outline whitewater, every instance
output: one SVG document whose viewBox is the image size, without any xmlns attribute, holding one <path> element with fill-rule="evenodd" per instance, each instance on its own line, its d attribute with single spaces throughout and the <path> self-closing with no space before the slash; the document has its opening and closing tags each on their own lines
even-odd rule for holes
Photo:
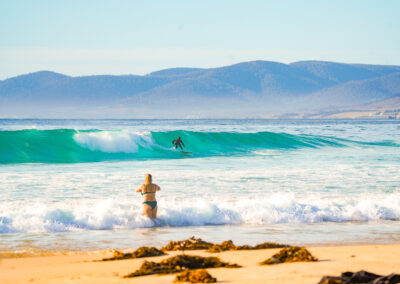
<svg viewBox="0 0 400 284">
<path fill-rule="evenodd" d="M 377 242 L 387 243 L 400 241 L 400 123 L 396 121 L 231 120 L 33 120 L 0 120 L 0 251 L 93 249 L 138 247 L 149 242 L 162 244 L 169 239 L 179 239 L 193 235 L 216 241 L 232 239 L 239 243 L 254 243 L 268 240 L 303 244 Z M 144 173 L 152 173 L 154 180 L 162 189 L 157 197 L 159 204 L 159 222 L 155 223 L 141 215 L 141 197 L 133 191 L 143 182 Z M 173 149 L 171 141 L 180 135 L 191 154 L 184 154 Z"/>
</svg>

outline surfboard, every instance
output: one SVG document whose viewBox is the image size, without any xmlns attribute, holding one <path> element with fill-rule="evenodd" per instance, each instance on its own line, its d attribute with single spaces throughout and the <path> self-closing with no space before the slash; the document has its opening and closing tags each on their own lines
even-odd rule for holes
<svg viewBox="0 0 400 284">
<path fill-rule="evenodd" d="M 191 154 L 193 152 L 181 151 L 183 153 L 187 154 Z"/>
</svg>

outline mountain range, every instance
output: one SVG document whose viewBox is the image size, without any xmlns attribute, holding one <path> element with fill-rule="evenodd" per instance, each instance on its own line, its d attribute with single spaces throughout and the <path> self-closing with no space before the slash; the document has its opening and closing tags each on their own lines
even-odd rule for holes
<svg viewBox="0 0 400 284">
<path fill-rule="evenodd" d="M 17 76 L 0 81 L 0 117 L 92 118 L 223 118 L 260 117 L 291 112 L 305 112 L 364 107 L 368 105 L 381 104 L 400 96 L 400 66 L 352 64 L 318 61 L 303 61 L 287 64 L 268 61 L 252 61 L 216 68 L 174 68 L 158 71 L 145 75 L 102 75 L 73 77 L 49 71 L 43 71 Z"/>
</svg>

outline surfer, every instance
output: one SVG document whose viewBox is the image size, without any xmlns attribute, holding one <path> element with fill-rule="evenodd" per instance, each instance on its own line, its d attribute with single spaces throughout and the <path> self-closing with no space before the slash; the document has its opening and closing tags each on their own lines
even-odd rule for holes
<svg viewBox="0 0 400 284">
<path fill-rule="evenodd" d="M 143 202 L 143 214 L 151 219 L 156 219 L 157 215 L 157 202 L 155 198 L 156 192 L 160 190 L 160 187 L 157 185 L 152 183 L 152 175 L 150 174 L 146 174 L 145 177 L 145 184 L 143 184 L 136 189 L 136 192 L 140 192 L 143 197 L 144 201 Z"/>
<path fill-rule="evenodd" d="M 181 151 L 183 151 L 182 144 L 185 149 L 186 147 L 180 137 L 178 137 L 178 138 L 172 141 L 172 143 L 175 149 L 177 149 L 179 146 L 181 149 Z"/>
</svg>

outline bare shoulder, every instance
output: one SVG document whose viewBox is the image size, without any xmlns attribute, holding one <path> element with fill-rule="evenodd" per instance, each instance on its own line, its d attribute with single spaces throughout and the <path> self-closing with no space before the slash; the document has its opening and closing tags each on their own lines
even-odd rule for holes
<svg viewBox="0 0 400 284">
<path fill-rule="evenodd" d="M 156 190 L 159 191 L 160 190 L 160 186 L 159 186 L 156 184 L 154 184 Z"/>
</svg>

